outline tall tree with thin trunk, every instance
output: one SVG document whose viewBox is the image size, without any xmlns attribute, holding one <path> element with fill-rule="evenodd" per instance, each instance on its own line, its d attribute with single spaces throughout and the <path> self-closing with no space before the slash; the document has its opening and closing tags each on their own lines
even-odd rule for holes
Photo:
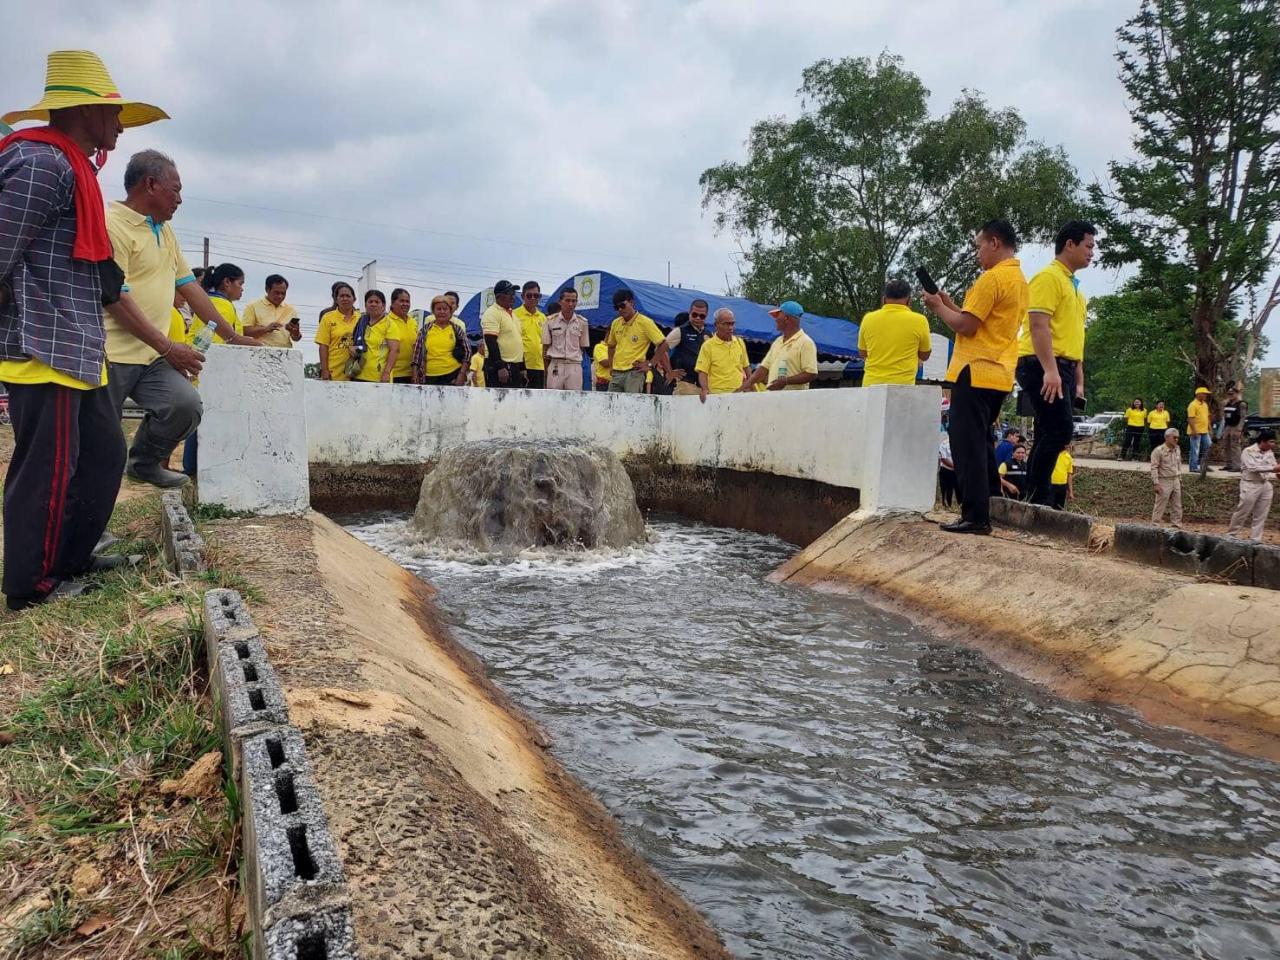
<svg viewBox="0 0 1280 960">
<path fill-rule="evenodd" d="M 1137 160 L 1110 164 L 1111 185 L 1096 184 L 1089 190 L 1106 230 L 1104 262 L 1138 264 L 1143 275 L 1188 287 L 1196 378 L 1216 390 L 1229 380 L 1245 377 L 1270 309 L 1249 309 L 1249 293 L 1266 290 L 1268 274 L 1275 267 L 1280 240 L 1280 0 L 1143 0 L 1138 13 L 1118 30 L 1120 78 L 1130 100 Z"/>
</svg>

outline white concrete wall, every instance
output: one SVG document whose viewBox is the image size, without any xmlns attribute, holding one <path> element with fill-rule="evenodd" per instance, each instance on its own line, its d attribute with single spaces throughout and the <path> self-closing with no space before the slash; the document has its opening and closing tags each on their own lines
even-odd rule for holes
<svg viewBox="0 0 1280 960">
<path fill-rule="evenodd" d="M 309 479 L 306 418 L 303 407 L 303 362 L 299 350 L 216 345 L 209 349 L 199 382 L 204 411 L 198 434 L 199 443 L 197 477 L 200 501 L 263 514 L 303 513 L 309 508 Z"/>
<path fill-rule="evenodd" d="M 436 459 L 443 450 L 462 442 L 487 439 L 576 439 L 600 444 L 620 454 L 655 452 L 682 464 L 765 472 L 856 488 L 865 509 L 928 510 L 934 499 L 940 394 L 938 388 L 885 386 L 710 397 L 705 405 L 690 397 L 680 398 L 554 391 L 481 390 L 447 387 L 414 387 L 308 380 L 305 389 L 311 461 L 336 464 L 423 462 Z"/>
</svg>

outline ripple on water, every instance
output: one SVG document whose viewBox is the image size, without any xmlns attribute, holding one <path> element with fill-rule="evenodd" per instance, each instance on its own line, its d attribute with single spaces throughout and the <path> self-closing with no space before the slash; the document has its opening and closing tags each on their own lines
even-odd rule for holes
<svg viewBox="0 0 1280 960">
<path fill-rule="evenodd" d="M 939 643 L 907 622 L 848 598 L 768 584 L 763 575 L 789 556 L 789 547 L 768 537 L 672 522 L 651 523 L 649 543 L 617 552 L 531 553 L 500 561 L 408 544 L 401 517 L 355 521 L 351 531 L 440 588 L 439 599 L 459 638 L 486 660 L 492 674 L 554 736 L 556 753 L 620 819 L 627 839 L 720 929 L 736 956 L 778 960 L 868 957 L 1055 957 L 1256 960 L 1280 956 L 1280 789 L 1276 765 L 1231 754 L 1203 740 L 1147 726 L 1120 711 L 1063 702 L 993 667 L 973 651 Z"/>
</svg>

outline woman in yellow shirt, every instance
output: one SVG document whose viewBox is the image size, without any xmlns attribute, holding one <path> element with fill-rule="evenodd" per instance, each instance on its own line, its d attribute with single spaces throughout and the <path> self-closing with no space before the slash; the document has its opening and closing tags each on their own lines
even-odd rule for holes
<svg viewBox="0 0 1280 960">
<path fill-rule="evenodd" d="M 433 321 L 424 325 L 414 344 L 412 359 L 415 384 L 464 386 L 471 363 L 465 329 L 459 321 L 454 320 L 452 304 L 445 295 L 433 297 L 431 304 Z"/>
<path fill-rule="evenodd" d="M 322 314 L 315 340 L 319 348 L 321 380 L 343 381 L 351 379 L 346 372 L 346 366 L 349 359 L 354 331 L 359 318 L 354 309 L 355 291 L 350 285 L 344 282 L 334 284 L 334 299 L 337 307 Z"/>
<path fill-rule="evenodd" d="M 243 335 L 244 329 L 242 321 L 234 304 L 243 296 L 245 272 L 235 264 L 223 263 L 207 271 L 202 278 L 202 285 L 217 310 L 238 335 Z M 193 315 L 186 339 L 199 349 L 209 343 L 220 344 L 227 342 L 214 331 L 206 331 L 206 323 Z"/>
<path fill-rule="evenodd" d="M 398 357 L 400 344 L 395 335 L 399 328 L 393 329 L 391 320 L 386 312 L 386 297 L 380 290 L 372 289 L 365 294 L 365 313 L 357 324 L 347 368 L 355 381 L 389 383 Z"/>
<path fill-rule="evenodd" d="M 392 334 L 400 343 L 392 378 L 393 383 L 415 383 L 411 365 L 414 346 L 419 334 L 419 325 L 417 319 L 410 314 L 411 300 L 409 292 L 403 288 L 397 288 L 392 291 L 390 306 L 389 320 L 392 325 Z"/>
<path fill-rule="evenodd" d="M 1124 460 L 1138 460 L 1141 456 L 1141 441 L 1146 431 L 1147 417 L 1144 402 L 1141 398 L 1135 398 L 1132 402 L 1131 407 L 1125 411 L 1125 427 L 1123 441 L 1119 459 Z"/>
<path fill-rule="evenodd" d="M 1149 452 L 1155 450 L 1164 443 L 1164 433 L 1170 424 L 1171 414 L 1166 408 L 1164 400 L 1158 400 L 1152 410 L 1147 415 L 1147 430 L 1150 448 Z"/>
</svg>

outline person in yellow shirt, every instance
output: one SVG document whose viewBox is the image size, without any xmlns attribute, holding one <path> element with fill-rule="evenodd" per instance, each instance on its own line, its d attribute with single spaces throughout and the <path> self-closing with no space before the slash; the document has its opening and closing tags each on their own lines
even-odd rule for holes
<svg viewBox="0 0 1280 960">
<path fill-rule="evenodd" d="M 347 369 L 353 380 L 371 383 L 390 383 L 401 344 L 394 334 L 399 330 L 393 327 L 386 310 L 386 298 L 381 290 L 371 289 L 364 294 L 365 313 L 358 322 L 353 336 L 352 355 L 347 364 Z"/>
<path fill-rule="evenodd" d="M 714 314 L 714 336 L 704 340 L 699 350 L 694 369 L 698 376 L 700 402 L 704 403 L 709 393 L 721 394 L 741 391 L 750 376 L 749 362 L 744 341 L 735 335 L 736 320 L 731 308 L 721 307 Z"/>
<path fill-rule="evenodd" d="M 816 344 L 800 326 L 804 308 L 795 300 L 788 300 L 769 311 L 779 332 L 765 356 L 742 387 L 747 393 L 763 382 L 769 391 L 782 390 L 808 390 L 811 382 L 817 378 L 818 369 Z"/>
<path fill-rule="evenodd" d="M 432 321 L 424 325 L 411 350 L 414 382 L 419 384 L 464 386 L 472 361 L 464 327 L 461 322 L 453 318 L 451 302 L 443 295 L 434 297 L 431 303 Z"/>
<path fill-rule="evenodd" d="M 1028 286 L 1016 255 L 1019 239 L 1007 220 L 996 219 L 986 222 L 973 237 L 974 252 L 983 272 L 967 293 L 961 308 L 944 292 L 923 294 L 924 303 L 956 334 L 952 358 L 945 377 L 952 383 L 948 427 L 962 510 L 960 520 L 941 526 L 947 532 L 990 535 L 989 496 L 1000 488 L 991 438 L 991 429 L 1013 384 L 1019 327 L 1028 312 Z"/>
<path fill-rule="evenodd" d="M 1142 458 L 1141 449 L 1141 443 L 1147 427 L 1148 415 L 1142 398 L 1134 398 L 1129 408 L 1125 410 L 1124 419 L 1125 426 L 1119 460 L 1138 460 Z"/>
<path fill-rule="evenodd" d="M 1169 427 L 1171 415 L 1167 409 L 1163 400 L 1158 400 L 1153 408 L 1147 415 L 1147 424 L 1149 448 L 1149 453 L 1155 451 L 1164 441 L 1164 432 Z"/>
<path fill-rule="evenodd" d="M 210 343 L 226 343 L 219 330 L 233 332 L 232 340 L 239 340 L 257 346 L 259 342 L 244 337 L 244 328 L 234 304 L 242 297 L 245 278 L 243 270 L 233 263 L 223 263 L 207 271 L 201 279 L 209 300 L 214 307 L 220 322 L 216 328 L 211 328 L 200 316 L 194 317 L 188 332 L 188 341 L 199 350 L 207 349 Z M 197 475 L 198 435 L 193 429 L 184 441 L 182 461 L 183 473 L 193 478 Z M 192 379 L 192 386 L 198 385 L 198 379 Z"/>
<path fill-rule="evenodd" d="M 1029 399 L 1035 412 L 1033 430 L 1036 442 L 1028 463 L 1028 501 L 1042 505 L 1053 505 L 1051 475 L 1059 452 L 1070 444 L 1075 427 L 1073 417 L 1075 400 L 1085 397 L 1084 358 L 1087 299 L 1080 291 L 1078 273 L 1091 264 L 1095 251 L 1095 226 L 1083 220 L 1072 220 L 1063 225 L 1055 237 L 1055 258 L 1031 279 L 1028 289 L 1028 308 L 1018 345 L 1017 381 L 1025 397 Z"/>
<path fill-rule="evenodd" d="M 607 391 L 613 393 L 645 393 L 646 375 L 654 365 L 666 377 L 670 377 L 669 355 L 666 339 L 653 320 L 636 310 L 634 293 L 626 288 L 620 288 L 613 294 L 613 307 L 619 313 L 612 322 L 605 339 L 608 351 L 607 357 L 611 374 Z M 652 365 L 647 356 L 651 345 L 656 348 Z"/>
<path fill-rule="evenodd" d="M 1187 408 L 1187 431 L 1189 443 L 1189 472 L 1194 473 L 1200 472 L 1202 465 L 1207 468 L 1207 458 L 1212 442 L 1210 431 L 1210 409 L 1207 401 L 1211 394 L 1209 388 L 1201 386 L 1196 388 L 1194 398 Z"/>
<path fill-rule="evenodd" d="M 930 358 L 932 346 L 926 317 L 910 309 L 911 287 L 907 281 L 893 278 L 884 287 L 881 308 L 864 315 L 859 329 L 858 350 L 865 363 L 862 385 L 894 384 L 915 385 L 920 362 Z"/>
<path fill-rule="evenodd" d="M 526 385 L 526 375 L 523 332 L 520 323 L 514 315 L 513 307 L 518 288 L 511 282 L 503 280 L 496 283 L 493 289 L 495 301 L 481 314 L 480 325 L 485 344 L 485 384 L 492 388 L 518 388 Z"/>
<path fill-rule="evenodd" d="M 403 288 L 397 288 L 392 291 L 388 319 L 391 325 L 391 335 L 400 342 L 395 366 L 392 372 L 392 382 L 403 384 L 419 382 L 415 378 L 412 366 L 415 346 L 420 334 L 419 323 L 411 313 L 411 297 L 408 291 Z"/>
<path fill-rule="evenodd" d="M 535 281 L 527 281 L 521 289 L 521 305 L 514 309 L 513 314 L 520 326 L 524 357 L 527 386 L 532 389 L 541 389 L 545 387 L 545 362 L 542 338 L 542 331 L 547 321 L 547 316 L 538 308 L 541 298 L 540 285 Z"/>
<path fill-rule="evenodd" d="M 321 380 L 343 381 L 351 379 L 345 370 L 350 357 L 354 331 L 360 317 L 354 309 L 355 289 L 345 282 L 338 282 L 334 287 L 335 308 L 322 314 L 315 339 L 319 349 Z"/>
<path fill-rule="evenodd" d="M 241 316 L 245 335 L 256 339 L 264 346 L 279 348 L 291 348 L 293 343 L 301 340 L 300 319 L 295 309 L 285 301 L 289 285 L 287 279 L 278 274 L 271 274 L 265 279 L 265 296 L 245 306 Z"/>
<path fill-rule="evenodd" d="M 1074 460 L 1069 448 L 1059 452 L 1050 480 L 1053 497 L 1052 507 L 1059 510 L 1064 509 L 1068 500 L 1075 500 L 1073 483 L 1074 471 Z"/>
<path fill-rule="evenodd" d="M 602 340 L 596 344 L 592 351 L 593 362 L 592 366 L 594 390 L 600 392 L 604 392 L 608 390 L 611 374 L 609 356 L 609 350 L 607 344 Z"/>
<path fill-rule="evenodd" d="M 482 343 L 472 355 L 469 365 L 469 373 L 468 382 L 470 386 L 475 387 L 482 388 L 486 386 L 484 374 L 484 365 L 485 359 L 483 351 L 483 345 Z"/>
</svg>

